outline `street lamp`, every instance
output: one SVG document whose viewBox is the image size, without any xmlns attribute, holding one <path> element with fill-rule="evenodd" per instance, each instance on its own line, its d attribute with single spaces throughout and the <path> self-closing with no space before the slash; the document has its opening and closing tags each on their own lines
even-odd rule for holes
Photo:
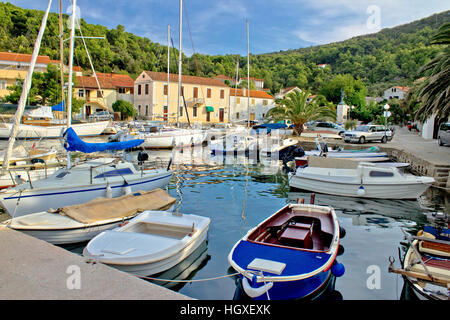
<svg viewBox="0 0 450 320">
<path fill-rule="evenodd" d="M 385 126 L 385 136 L 384 134 L 385 138 L 384 138 L 386 142 L 387 140 L 387 134 L 386 136 L 387 128 L 387 119 L 390 115 L 390 112 L 388 111 L 390 107 L 389 104 L 385 104 L 384 107 Z"/>
</svg>

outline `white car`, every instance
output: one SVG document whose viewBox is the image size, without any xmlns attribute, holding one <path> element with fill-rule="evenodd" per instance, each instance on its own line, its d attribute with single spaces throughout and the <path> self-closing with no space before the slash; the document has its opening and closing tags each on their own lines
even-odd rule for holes
<svg viewBox="0 0 450 320">
<path fill-rule="evenodd" d="M 391 141 L 393 137 L 393 132 L 389 129 L 386 130 L 383 125 L 362 125 L 355 128 L 357 129 L 350 131 L 346 131 L 344 135 L 344 142 L 357 142 L 363 144 L 366 142 L 376 141 L 380 141 L 385 144 L 387 141 Z"/>
</svg>

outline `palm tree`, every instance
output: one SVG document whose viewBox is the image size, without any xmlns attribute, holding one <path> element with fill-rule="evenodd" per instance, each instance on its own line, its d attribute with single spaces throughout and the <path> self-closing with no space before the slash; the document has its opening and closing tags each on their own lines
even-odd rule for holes
<svg viewBox="0 0 450 320">
<path fill-rule="evenodd" d="M 440 53 L 433 59 L 426 64 L 419 70 L 419 74 L 425 77 L 425 80 L 421 82 L 411 94 L 410 99 L 419 103 L 420 106 L 415 115 L 416 120 L 424 121 L 435 114 L 437 118 L 447 118 L 450 113 L 450 23 L 444 23 L 440 28 L 435 36 L 431 40 L 430 44 L 445 45 L 444 51 Z"/>
<path fill-rule="evenodd" d="M 276 106 L 267 112 L 266 117 L 268 120 L 277 121 L 290 121 L 294 126 L 294 133 L 300 136 L 303 131 L 304 124 L 312 120 L 335 120 L 336 116 L 336 108 L 332 103 L 324 102 L 321 96 L 316 97 L 310 102 L 306 101 L 310 97 L 310 93 L 305 91 L 304 92 L 294 91 L 285 96 L 284 98 L 276 101 Z"/>
</svg>

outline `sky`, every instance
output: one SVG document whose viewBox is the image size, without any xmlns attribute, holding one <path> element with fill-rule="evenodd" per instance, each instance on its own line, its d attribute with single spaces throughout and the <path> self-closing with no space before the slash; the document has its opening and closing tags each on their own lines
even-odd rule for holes
<svg viewBox="0 0 450 320">
<path fill-rule="evenodd" d="M 382 29 L 400 25 L 450 9 L 450 1 L 445 0 L 262 0 L 183 0 L 182 49 L 187 56 L 194 52 L 211 55 L 239 54 L 243 56 L 247 55 L 247 32 L 246 21 L 248 21 L 249 39 L 249 50 L 251 54 L 267 53 L 299 48 L 345 40 L 355 36 L 377 32 Z M 162 44 L 167 45 L 168 24 L 171 28 L 171 37 L 177 49 L 179 45 L 179 20 L 180 0 L 78 0 L 77 5 L 80 9 L 81 18 L 89 23 L 103 25 L 109 28 L 116 28 L 119 24 L 124 26 L 126 31 Z M 1 2 L 8 2 L 23 8 L 46 10 L 49 0 L 9 0 Z M 62 0 L 63 13 L 70 13 L 71 0 Z M 59 12 L 59 0 L 52 0 L 51 12 Z"/>
</svg>

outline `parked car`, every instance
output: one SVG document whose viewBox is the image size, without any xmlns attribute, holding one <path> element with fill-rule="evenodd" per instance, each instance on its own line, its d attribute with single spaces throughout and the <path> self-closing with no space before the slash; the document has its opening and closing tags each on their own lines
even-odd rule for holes
<svg viewBox="0 0 450 320">
<path fill-rule="evenodd" d="M 373 141 L 380 141 L 385 144 L 387 141 L 391 141 L 393 137 L 393 133 L 391 129 L 384 130 L 386 128 L 382 125 L 362 125 L 355 128 L 355 130 L 350 131 L 346 131 L 344 135 L 344 142 L 358 142 L 362 144 L 366 142 Z"/>
<path fill-rule="evenodd" d="M 106 111 L 99 111 L 101 112 L 97 112 L 91 115 L 90 116 L 89 118 L 93 120 L 99 121 L 104 120 L 113 120 L 114 118 L 114 117 L 110 112 Z"/>
<path fill-rule="evenodd" d="M 308 126 L 308 130 L 311 131 L 330 131 L 339 135 L 343 137 L 345 130 L 344 128 L 332 122 L 324 122 L 320 121 L 311 124 Z"/>
<path fill-rule="evenodd" d="M 446 145 L 444 144 L 450 145 L 450 122 L 446 122 L 448 123 L 443 123 L 440 125 L 437 138 L 439 146 L 441 146 Z"/>
</svg>

